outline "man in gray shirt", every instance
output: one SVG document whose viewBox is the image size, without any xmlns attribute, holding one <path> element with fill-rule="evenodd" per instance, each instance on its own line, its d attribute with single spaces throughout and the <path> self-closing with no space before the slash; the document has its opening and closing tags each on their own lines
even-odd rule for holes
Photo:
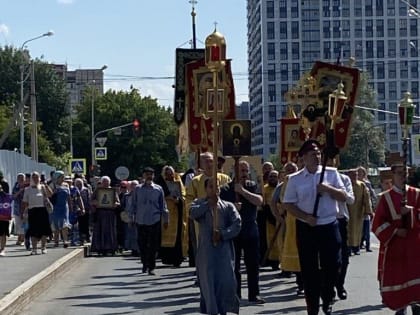
<svg viewBox="0 0 420 315">
<path fill-rule="evenodd" d="M 141 261 L 143 266 L 142 270 L 143 274 L 147 272 L 151 275 L 155 275 L 154 271 L 156 264 L 155 260 L 157 251 L 159 247 L 159 243 L 161 230 L 161 221 L 163 221 L 163 228 L 167 229 L 169 220 L 169 213 L 166 204 L 164 194 L 162 187 L 153 182 L 154 176 L 154 170 L 148 166 L 143 172 L 144 183 L 136 187 L 133 192 L 132 202 L 128 210 L 134 217 L 133 222 L 137 223 L 139 250 L 140 248 Z"/>
</svg>

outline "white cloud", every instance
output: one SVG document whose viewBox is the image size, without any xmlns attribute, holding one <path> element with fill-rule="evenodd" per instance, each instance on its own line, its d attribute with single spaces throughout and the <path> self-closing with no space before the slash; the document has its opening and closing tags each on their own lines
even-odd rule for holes
<svg viewBox="0 0 420 315">
<path fill-rule="evenodd" d="M 9 30 L 8 26 L 4 24 L 0 24 L 0 34 L 2 34 L 4 36 L 8 36 L 9 32 Z"/>
<path fill-rule="evenodd" d="M 68 5 L 74 3 L 75 0 L 58 0 L 56 1 L 60 4 Z"/>
</svg>

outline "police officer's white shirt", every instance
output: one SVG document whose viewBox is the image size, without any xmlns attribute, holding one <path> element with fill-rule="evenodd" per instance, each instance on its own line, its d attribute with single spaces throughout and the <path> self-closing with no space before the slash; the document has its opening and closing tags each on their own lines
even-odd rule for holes
<svg viewBox="0 0 420 315">
<path fill-rule="evenodd" d="M 285 194 L 283 199 L 283 203 L 290 203 L 294 204 L 302 211 L 308 214 L 313 214 L 314 207 L 317 193 L 317 187 L 323 167 L 319 166 L 317 170 L 314 174 L 309 172 L 306 167 L 296 173 L 289 175 L 289 179 L 285 190 Z M 322 225 L 331 223 L 335 221 L 339 212 L 338 201 L 334 199 L 327 193 L 323 193 L 319 201 L 318 212 L 317 225 Z M 346 190 L 338 172 L 335 168 L 327 167 L 325 171 L 323 183 L 324 183 L 339 189 Z"/>
</svg>

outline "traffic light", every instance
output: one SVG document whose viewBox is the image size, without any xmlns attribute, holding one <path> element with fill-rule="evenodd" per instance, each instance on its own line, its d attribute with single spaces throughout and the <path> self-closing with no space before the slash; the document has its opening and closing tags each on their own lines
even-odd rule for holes
<svg viewBox="0 0 420 315">
<path fill-rule="evenodd" d="M 139 137 L 141 134 L 141 126 L 140 122 L 136 117 L 133 121 L 133 133 L 135 137 Z"/>
</svg>

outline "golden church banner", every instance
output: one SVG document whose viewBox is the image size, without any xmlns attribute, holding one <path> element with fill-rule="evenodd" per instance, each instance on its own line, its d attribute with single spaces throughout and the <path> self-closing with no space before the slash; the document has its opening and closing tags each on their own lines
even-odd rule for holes
<svg viewBox="0 0 420 315">
<path fill-rule="evenodd" d="M 213 73 L 206 67 L 204 59 L 193 62 L 187 64 L 186 69 L 187 88 L 186 93 L 187 108 L 188 130 L 189 142 L 191 150 L 199 150 L 203 152 L 210 150 L 212 146 L 213 120 L 212 117 L 214 109 L 213 103 L 216 95 L 218 98 L 218 105 L 219 119 L 220 123 L 225 119 L 235 119 L 235 99 L 233 81 L 230 60 L 227 60 L 224 69 L 218 72 L 218 90 L 216 94 L 213 86 Z"/>
<path fill-rule="evenodd" d="M 335 121 L 334 136 L 334 145 L 339 149 L 345 148 L 348 143 L 352 116 L 358 94 L 358 88 L 360 80 L 359 70 L 351 65 L 345 66 L 316 61 L 310 73 L 303 75 L 300 79 L 285 95 L 285 99 L 288 105 L 288 115 L 280 120 L 280 157 L 283 164 L 289 161 L 297 162 L 297 152 L 301 144 L 308 139 L 312 139 L 316 140 L 324 147 L 327 141 L 326 130 L 327 127 L 325 117 L 327 114 L 329 104 L 330 94 L 337 90 L 340 83 L 344 86 L 343 90 L 346 98 L 343 114 Z"/>
<path fill-rule="evenodd" d="M 349 134 L 350 130 L 352 113 L 353 113 L 357 98 L 360 79 L 360 74 L 358 69 L 353 67 L 333 64 L 317 61 L 314 65 L 311 71 L 311 74 L 315 79 L 317 83 L 318 97 L 320 101 L 320 105 L 324 108 L 328 108 L 328 99 L 330 94 L 337 89 L 339 83 L 342 82 L 344 86 L 344 91 L 347 98 L 345 109 L 340 121 L 335 125 L 334 135 L 335 145 L 339 148 L 345 148 L 349 140 Z M 324 131 L 325 134 L 325 126 L 323 126 Z"/>
</svg>

